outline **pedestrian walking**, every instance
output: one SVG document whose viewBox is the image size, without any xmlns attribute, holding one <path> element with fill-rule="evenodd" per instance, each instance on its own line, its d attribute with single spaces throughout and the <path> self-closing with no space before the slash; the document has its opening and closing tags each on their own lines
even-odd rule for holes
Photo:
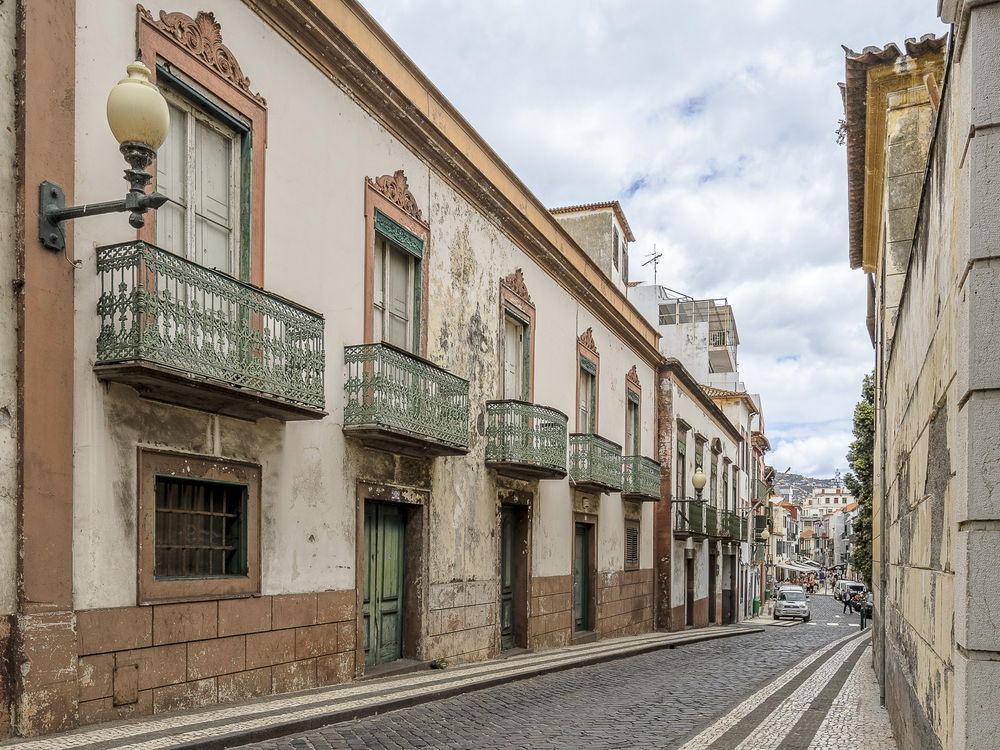
<svg viewBox="0 0 1000 750">
<path fill-rule="evenodd" d="M 843 602 L 843 613 L 849 613 L 852 611 L 850 591 L 844 593 L 842 600 Z"/>
</svg>

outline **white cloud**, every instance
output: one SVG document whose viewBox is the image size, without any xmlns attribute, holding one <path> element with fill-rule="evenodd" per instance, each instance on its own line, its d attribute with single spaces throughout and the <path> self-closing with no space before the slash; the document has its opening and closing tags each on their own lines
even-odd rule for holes
<svg viewBox="0 0 1000 750">
<path fill-rule="evenodd" d="M 945 29 L 935 18 L 935 0 L 848 0 L 820 3 L 785 0 L 673 0 L 546 0 L 362 0 L 365 6 L 545 204 L 555 206 L 619 198 L 639 241 L 632 248 L 631 267 L 636 277 L 651 280 L 653 270 L 640 264 L 654 246 L 664 254 L 657 281 L 697 297 L 729 297 L 740 332 L 741 374 L 749 389 L 762 395 L 767 426 L 776 449 L 769 459 L 778 469 L 829 474 L 840 466 L 850 440 L 849 420 L 874 356 L 865 329 L 865 279 L 847 263 L 846 154 L 833 135 L 844 110 L 836 84 L 844 77 L 843 43 L 857 50 Z M 831 431 L 831 420 L 846 420 L 846 426 Z"/>
</svg>

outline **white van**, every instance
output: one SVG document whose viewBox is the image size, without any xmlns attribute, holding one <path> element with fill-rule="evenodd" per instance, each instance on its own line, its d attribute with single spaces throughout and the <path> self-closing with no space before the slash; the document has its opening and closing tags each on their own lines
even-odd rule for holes
<svg viewBox="0 0 1000 750">
<path fill-rule="evenodd" d="M 865 584 L 855 581 L 843 579 L 838 581 L 834 588 L 833 595 L 836 600 L 843 601 L 845 597 L 845 592 L 849 591 L 848 597 L 858 593 L 865 594 L 867 591 Z"/>
</svg>

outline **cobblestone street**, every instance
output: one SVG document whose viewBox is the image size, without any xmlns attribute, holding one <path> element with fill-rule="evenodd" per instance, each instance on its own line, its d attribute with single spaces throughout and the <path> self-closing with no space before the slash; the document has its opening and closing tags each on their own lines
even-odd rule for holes
<svg viewBox="0 0 1000 750">
<path fill-rule="evenodd" d="M 870 670 L 868 639 L 859 632 L 857 615 L 840 615 L 840 604 L 825 596 L 812 596 L 813 622 L 785 627 L 767 627 L 763 633 L 684 646 L 519 681 L 385 714 L 245 747 L 263 750 L 357 748 L 503 748 L 507 747 L 745 749 L 862 747 L 883 750 L 895 748 Z M 859 716 L 858 701 L 863 700 L 865 709 Z"/>
</svg>

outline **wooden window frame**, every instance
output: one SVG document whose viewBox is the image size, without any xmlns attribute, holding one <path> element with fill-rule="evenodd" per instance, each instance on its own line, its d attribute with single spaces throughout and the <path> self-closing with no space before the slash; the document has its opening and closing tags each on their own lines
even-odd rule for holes
<svg viewBox="0 0 1000 750">
<path fill-rule="evenodd" d="M 241 167 L 243 177 L 240 195 L 238 274 L 239 278 L 259 287 L 264 285 L 264 187 L 267 108 L 263 98 L 238 85 L 182 43 L 183 34 L 176 38 L 167 25 L 168 18 L 179 14 L 162 14 L 159 23 L 140 6 L 137 15 L 136 44 L 142 52 L 144 62 L 152 72 L 151 81 L 155 84 L 164 72 L 170 75 L 169 87 L 176 89 L 179 81 L 189 90 L 178 93 L 189 96 L 191 92 L 198 94 L 201 106 L 215 97 L 223 106 L 220 110 L 231 110 L 247 129 Z M 144 227 L 137 231 L 138 239 L 152 244 L 156 242 L 155 212 L 149 212 Z M 228 49 L 221 45 L 221 37 L 208 44 L 225 53 L 214 58 L 225 57 L 237 73 L 239 68 Z"/>
<path fill-rule="evenodd" d="M 261 562 L 260 541 L 261 467 L 256 464 L 173 452 L 138 448 L 138 462 L 137 597 L 140 604 L 247 597 L 259 594 Z M 154 575 L 155 549 L 155 481 L 158 476 L 242 484 L 247 487 L 247 530 L 246 549 L 248 574 L 243 576 L 157 580 Z"/>
<path fill-rule="evenodd" d="M 678 498 L 686 498 L 687 472 L 687 437 L 691 428 L 687 423 L 678 418 L 677 423 L 676 452 L 675 461 L 677 465 L 677 479 L 675 489 Z"/>
<path fill-rule="evenodd" d="M 525 286 L 521 269 L 517 269 L 513 274 L 501 280 L 499 288 L 500 310 L 499 351 L 502 351 L 504 334 L 505 316 L 510 315 L 524 326 L 525 332 L 523 347 L 524 367 L 523 376 L 525 380 L 523 399 L 529 402 L 534 400 L 534 366 L 535 362 L 534 349 L 536 334 L 536 311 Z M 503 398 L 503 371 L 500 372 L 499 397 Z"/>
<path fill-rule="evenodd" d="M 430 227 L 426 222 L 407 212 L 398 204 L 391 200 L 376 187 L 376 181 L 366 178 L 364 198 L 365 226 L 364 300 L 363 334 L 365 343 L 381 343 L 374 341 L 374 314 L 373 309 L 374 291 L 375 247 L 377 238 L 381 236 L 415 257 L 414 304 L 413 316 L 414 336 L 414 354 L 426 359 L 427 345 L 427 318 L 428 276 L 426 272 L 430 255 Z M 384 232 L 380 227 L 383 221 L 389 221 Z M 406 239 L 406 244 L 399 242 L 400 238 Z M 391 236 L 401 231 L 401 235 Z"/>
<path fill-rule="evenodd" d="M 230 206 L 237 208 L 229 243 L 229 270 L 216 269 L 246 281 L 249 274 L 249 257 L 245 240 L 249 231 L 249 200 L 251 175 L 249 167 L 250 155 L 252 147 L 249 127 L 238 118 L 227 112 L 222 111 L 197 91 L 164 70 L 158 70 L 159 85 L 164 88 L 164 94 L 171 106 L 186 112 L 187 116 L 196 121 L 201 121 L 231 141 L 231 180 L 234 172 L 239 176 L 230 183 L 234 191 Z M 188 257 L 196 242 L 189 243 L 197 222 L 188 223 L 195 211 L 195 196 L 189 189 L 192 175 L 185 169 L 193 163 L 190 137 L 192 129 L 189 124 L 186 136 L 186 152 L 184 181 L 187 198 L 184 220 L 183 252 L 179 252 L 174 248 L 164 248 L 206 267 L 200 260 Z"/>
<path fill-rule="evenodd" d="M 623 570 L 639 570 L 641 562 L 641 520 L 627 519 L 624 522 L 624 543 L 623 566 Z M 628 557 L 628 537 L 630 529 L 634 529 L 636 534 L 636 554 L 634 563 L 630 563 Z"/>
<path fill-rule="evenodd" d="M 636 406 L 636 423 L 634 427 L 635 433 L 634 441 L 635 443 L 634 454 L 625 453 L 625 455 L 642 455 L 642 392 L 635 366 L 625 376 L 624 380 L 625 406 L 625 437 L 629 432 L 629 402 L 632 401 Z M 623 446 L 625 451 L 629 450 L 630 446 Z"/>
<path fill-rule="evenodd" d="M 600 356 L 593 341 L 591 328 L 579 337 L 577 342 L 576 373 L 576 433 L 586 433 L 599 434 L 600 378 Z M 593 431 L 587 430 L 580 423 L 580 404 L 579 400 L 581 372 L 584 368 L 584 360 L 593 365 L 596 372 L 592 373 L 594 380 L 594 389 L 592 401 L 593 420 Z"/>
</svg>

